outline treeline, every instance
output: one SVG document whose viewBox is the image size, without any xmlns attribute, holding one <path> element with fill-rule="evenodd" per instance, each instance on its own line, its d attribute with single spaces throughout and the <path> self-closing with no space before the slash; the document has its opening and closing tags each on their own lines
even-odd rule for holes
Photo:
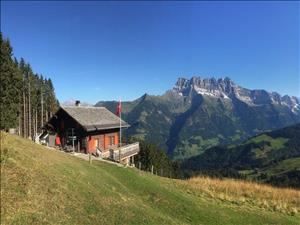
<svg viewBox="0 0 300 225">
<path fill-rule="evenodd" d="M 0 90 L 0 100 L 1 110 L 0 129 L 3 130 L 15 129 L 18 134 L 26 138 L 34 139 L 36 135 L 41 132 L 41 129 L 44 124 L 52 115 L 56 110 L 59 104 L 56 98 L 54 88 L 51 79 L 45 78 L 42 74 L 38 74 L 34 72 L 29 63 L 22 58 L 18 61 L 13 55 L 13 49 L 8 39 L 5 39 L 0 32 L 0 40 L 1 50 L 0 54 L 1 64 L 0 73 L 1 71 Z"/>
<path fill-rule="evenodd" d="M 176 178 L 181 178 L 182 176 L 179 163 L 175 161 L 175 162 L 171 161 L 170 159 L 165 152 L 154 144 L 146 141 L 133 138 L 128 139 L 130 140 L 125 140 L 129 143 L 132 143 L 138 141 L 140 144 L 140 150 L 139 154 L 135 157 L 135 166 L 139 169 L 150 172 L 153 172 L 153 174 L 165 177 Z"/>
</svg>

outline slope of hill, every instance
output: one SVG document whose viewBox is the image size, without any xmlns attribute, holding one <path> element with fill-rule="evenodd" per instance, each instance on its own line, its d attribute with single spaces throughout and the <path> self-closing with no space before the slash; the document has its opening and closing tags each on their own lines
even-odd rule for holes
<svg viewBox="0 0 300 225">
<path fill-rule="evenodd" d="M 179 78 L 173 89 L 160 96 L 145 95 L 135 101 L 123 103 L 124 109 L 123 118 L 132 125 L 127 131 L 128 135 L 138 137 L 160 145 L 173 159 L 187 158 L 203 152 L 210 147 L 222 144 L 236 144 L 250 137 L 263 132 L 280 128 L 300 122 L 300 102 L 298 98 L 287 96 L 281 96 L 275 92 L 268 92 L 264 90 L 249 90 L 238 85 L 228 78 L 215 80 L 214 78 L 206 79 L 194 76 L 191 80 Z M 98 102 L 96 106 L 105 106 L 115 112 L 117 102 Z"/>
<path fill-rule="evenodd" d="M 186 160 L 182 165 L 185 170 L 194 172 L 201 171 L 211 172 L 215 173 L 219 171 L 222 173 L 237 171 L 241 174 L 252 179 L 257 179 L 266 182 L 278 185 L 300 187 L 300 124 L 295 125 L 270 132 L 264 133 L 251 138 L 240 145 L 234 145 L 226 147 L 220 146 L 209 149 L 204 153 Z"/>
<path fill-rule="evenodd" d="M 159 177 L 130 168 L 119 167 L 103 162 L 95 162 L 91 165 L 85 161 L 67 154 L 38 145 L 22 138 L 1 133 L 1 224 L 119 224 L 240 224 L 297 224 L 300 220 L 300 192 L 292 189 L 279 189 L 257 184 L 230 180 L 215 180 L 207 178 L 197 178 L 187 181 L 175 180 Z"/>
</svg>

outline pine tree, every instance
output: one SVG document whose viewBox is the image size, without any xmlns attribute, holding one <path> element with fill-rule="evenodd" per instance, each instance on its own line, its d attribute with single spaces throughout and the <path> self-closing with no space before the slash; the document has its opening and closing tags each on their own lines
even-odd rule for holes
<svg viewBox="0 0 300 225">
<path fill-rule="evenodd" d="M 55 92 L 53 84 L 51 79 L 49 78 L 47 82 L 49 94 L 48 94 L 49 112 L 49 116 L 52 117 L 53 113 L 56 112 L 57 108 L 58 108 L 56 96 L 55 98 Z"/>
<path fill-rule="evenodd" d="M 32 102 L 33 124 L 33 135 L 35 138 L 38 132 L 38 112 L 40 100 L 39 80 L 39 78 L 38 74 L 34 74 L 32 81 L 32 86 L 31 84 L 32 90 Z"/>
<path fill-rule="evenodd" d="M 4 39 L 1 32 L 0 34 L 0 49 L 1 47 L 0 56 L 0 60 L 1 64 L 0 69 L 1 76 L 0 81 L 0 100 L 1 112 L 0 125 L 0 129 L 7 130 L 10 128 L 17 128 L 19 124 L 19 110 L 20 94 L 21 76 L 12 57 L 13 53 L 13 50 L 8 39 Z"/>
<path fill-rule="evenodd" d="M 132 139 L 127 141 L 132 142 L 139 141 L 140 143 L 140 151 L 138 155 L 136 157 L 135 161 L 138 162 L 137 167 L 141 162 L 141 169 L 147 171 L 151 171 L 152 165 L 154 169 L 154 173 L 161 176 L 176 178 L 180 177 L 181 174 L 179 166 L 177 162 L 172 162 L 168 157 L 164 151 L 160 149 L 155 145 L 151 143 L 141 140 L 137 140 L 133 138 L 130 138 Z"/>
<path fill-rule="evenodd" d="M 19 135 L 28 138 L 34 138 L 36 134 L 42 131 L 41 128 L 48 119 L 57 109 L 59 103 L 56 98 L 53 85 L 51 79 L 44 79 L 43 75 L 34 74 L 29 63 L 27 63 L 22 57 L 19 62 L 13 55 L 12 48 L 10 45 L 9 40 L 3 38 L 0 31 L 1 52 L 0 56 L 1 62 L 0 98 L 1 110 L 1 129 L 7 130 L 10 128 L 14 128 L 19 127 Z"/>
</svg>

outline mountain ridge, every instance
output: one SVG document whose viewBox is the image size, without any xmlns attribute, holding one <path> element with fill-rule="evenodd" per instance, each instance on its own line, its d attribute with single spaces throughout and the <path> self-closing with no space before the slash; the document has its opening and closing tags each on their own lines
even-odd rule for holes
<svg viewBox="0 0 300 225">
<path fill-rule="evenodd" d="M 238 143 L 250 137 L 265 131 L 281 128 L 290 125 L 300 122 L 300 106 L 298 97 L 283 96 L 274 92 L 268 92 L 264 90 L 252 90 L 244 88 L 236 84 L 227 77 L 223 79 L 193 77 L 192 79 L 179 78 L 174 87 L 167 91 L 162 95 L 157 96 L 146 94 L 133 101 L 123 102 L 123 112 L 122 116 L 131 126 L 126 132 L 128 136 L 133 136 L 137 138 L 144 139 L 155 143 L 165 150 L 174 159 L 187 158 L 205 151 L 206 149 L 216 145 L 223 144 Z M 100 101 L 95 106 L 104 106 L 115 113 L 117 102 L 113 101 Z"/>
<path fill-rule="evenodd" d="M 216 79 L 212 78 L 192 77 L 191 79 L 179 78 L 172 90 L 176 92 L 180 95 L 185 96 L 189 93 L 193 91 L 198 94 L 205 95 L 227 99 L 237 98 L 242 101 L 250 105 L 259 105 L 263 104 L 272 103 L 288 106 L 293 112 L 300 111 L 300 103 L 299 99 L 295 96 L 291 96 L 285 95 L 281 96 L 278 92 L 268 92 L 263 89 L 255 89 L 251 90 L 240 86 L 236 84 L 228 77 Z"/>
</svg>

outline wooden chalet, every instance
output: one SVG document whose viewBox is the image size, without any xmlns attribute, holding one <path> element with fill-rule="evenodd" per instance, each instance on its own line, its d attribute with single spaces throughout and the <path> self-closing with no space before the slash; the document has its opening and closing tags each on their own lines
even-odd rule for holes
<svg viewBox="0 0 300 225">
<path fill-rule="evenodd" d="M 62 149 L 72 151 L 84 153 L 91 153 L 103 158 L 108 158 L 112 160 L 127 164 L 133 161 L 134 155 L 138 154 L 139 150 L 139 143 L 127 144 L 129 145 L 124 144 L 120 145 L 119 140 L 120 128 L 128 128 L 129 124 L 122 120 L 104 107 L 65 106 L 61 106 L 51 119 L 47 123 L 45 127 L 47 134 L 55 137 L 55 145 L 61 147 Z"/>
</svg>

